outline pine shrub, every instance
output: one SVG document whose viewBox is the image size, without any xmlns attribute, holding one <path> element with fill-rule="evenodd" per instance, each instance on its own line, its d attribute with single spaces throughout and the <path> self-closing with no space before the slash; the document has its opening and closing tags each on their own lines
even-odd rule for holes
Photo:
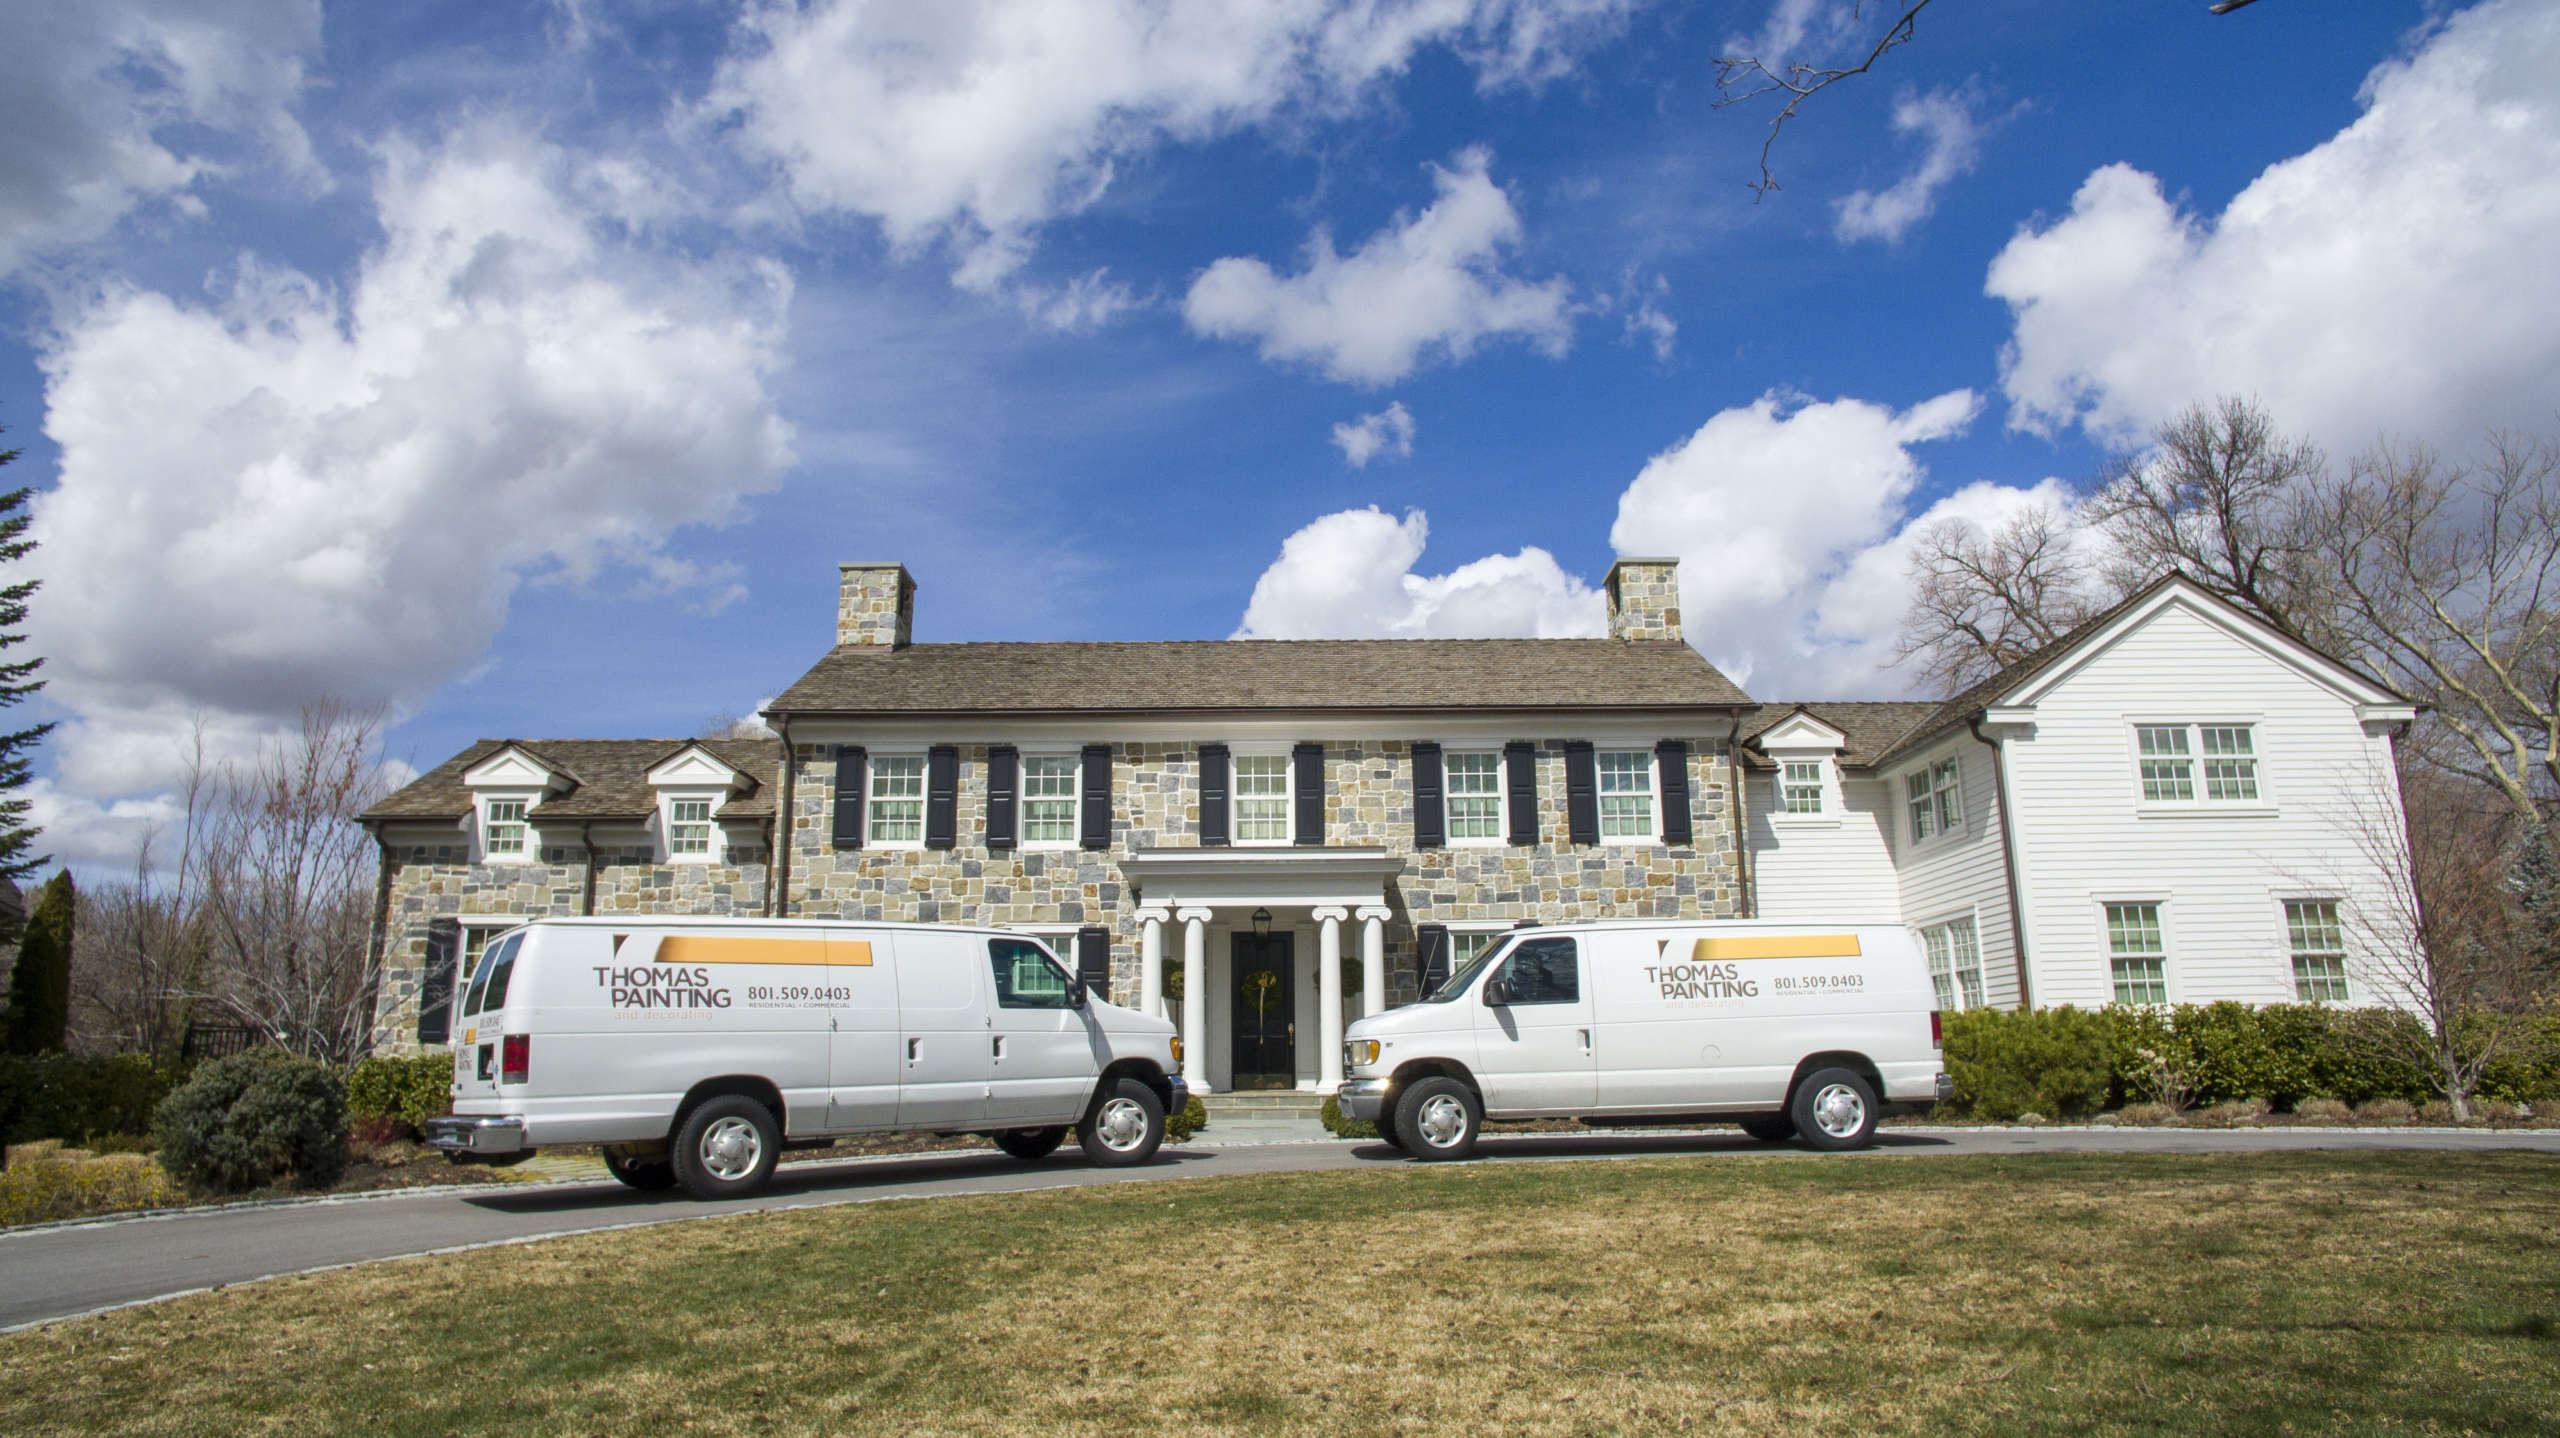
<svg viewBox="0 0 2560 1438">
<path fill-rule="evenodd" d="M 303 1188 L 326 1188 L 342 1174 L 347 1155 L 346 1101 L 342 1082 L 328 1066 L 272 1049 L 261 1049 L 208 1062 L 161 1105 L 156 1116 L 162 1167 L 192 1189 L 235 1194 L 287 1182 Z"/>
<path fill-rule="evenodd" d="M 52 1138 L 78 1144 L 102 1134 L 134 1134 L 148 1131 L 157 1105 L 184 1080 L 185 1070 L 179 1065 L 136 1054 L 88 1057 L 55 1052 L 29 1056 L 0 1056 L 0 1143 L 16 1144 Z"/>
<path fill-rule="evenodd" d="M 358 1062 L 348 1076 L 346 1084 L 347 1113 L 352 1120 L 386 1120 L 400 1125 L 408 1138 L 421 1135 L 426 1120 L 449 1113 L 455 1061 L 447 1050 L 433 1050 L 411 1057 L 369 1057 Z"/>
</svg>

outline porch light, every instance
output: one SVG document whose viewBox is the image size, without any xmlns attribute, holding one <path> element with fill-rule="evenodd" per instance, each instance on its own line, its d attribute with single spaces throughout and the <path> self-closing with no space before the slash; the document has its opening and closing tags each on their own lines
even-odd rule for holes
<svg viewBox="0 0 2560 1438">
<path fill-rule="evenodd" d="M 1267 908 L 1257 908 L 1251 916 L 1253 931 L 1257 938 L 1268 937 L 1273 916 Z"/>
</svg>

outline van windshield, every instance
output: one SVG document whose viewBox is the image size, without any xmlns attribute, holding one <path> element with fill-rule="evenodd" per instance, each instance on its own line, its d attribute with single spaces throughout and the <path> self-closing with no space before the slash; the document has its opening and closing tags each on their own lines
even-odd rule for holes
<svg viewBox="0 0 2560 1438">
<path fill-rule="evenodd" d="M 1453 973 L 1423 998 L 1421 1002 L 1438 1003 L 1451 1001 L 1467 990 L 1486 968 L 1510 950 L 1511 944 L 1508 940 L 1488 945 L 1484 951 L 1463 968 Z"/>
<path fill-rule="evenodd" d="M 523 937 L 522 932 L 513 932 L 494 942 L 482 960 L 463 1010 L 464 1016 L 468 1017 L 503 1007 L 513 960 Z"/>
</svg>

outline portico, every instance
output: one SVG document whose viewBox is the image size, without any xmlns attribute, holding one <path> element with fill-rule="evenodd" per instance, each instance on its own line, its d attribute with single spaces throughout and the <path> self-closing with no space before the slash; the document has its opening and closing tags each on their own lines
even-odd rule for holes
<svg viewBox="0 0 2560 1438">
<path fill-rule="evenodd" d="M 1391 917 L 1388 886 L 1405 864 L 1383 848 L 1295 848 L 1266 850 L 1157 849 L 1130 854 L 1120 864 L 1138 899 L 1141 1010 L 1177 1020 L 1183 1040 L 1184 1076 L 1195 1092 L 1226 1092 L 1236 1087 L 1240 1058 L 1255 1078 L 1330 1094 L 1340 1086 L 1346 944 L 1357 944 L 1360 1013 L 1373 1015 L 1386 1007 L 1385 928 Z M 1178 925 L 1179 1003 L 1168 1009 L 1167 929 Z M 1268 1057 L 1275 1043 L 1289 1054 L 1285 1066 Z"/>
</svg>

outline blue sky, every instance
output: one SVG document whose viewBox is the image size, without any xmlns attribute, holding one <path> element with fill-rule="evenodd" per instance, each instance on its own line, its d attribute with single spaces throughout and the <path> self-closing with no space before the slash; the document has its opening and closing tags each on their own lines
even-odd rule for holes
<svg viewBox="0 0 2560 1438">
<path fill-rule="evenodd" d="M 921 641 L 1592 632 L 1613 554 L 1680 555 L 1689 638 L 1760 698 L 1902 695 L 1913 680 L 1886 665 L 1913 531 L 2050 504 L 2185 403 L 2243 391 L 2342 455 L 2386 433 L 2459 449 L 2488 427 L 2560 424 L 2560 18 L 2551 4 L 2117 4 L 1941 0 L 1906 48 L 1809 102 L 1770 154 L 1781 189 L 1754 197 L 1768 103 L 1716 109 L 1715 58 L 1742 52 L 1824 65 L 1864 50 L 1884 17 L 1823 0 L 1688 5 L 1599 0 L 688 4 L 665 0 L 325 7 L 302 0 L 106 0 L 14 7 L 1 73 L 25 118 L 0 137 L 0 419 L 39 498 L 35 646 L 51 661 L 40 812 L 65 858 L 110 865 L 167 806 L 186 736 L 237 754 L 322 693 L 391 708 L 390 753 L 423 768 L 479 736 L 686 734 L 779 690 L 830 643 L 836 561 L 901 559 L 917 574 Z"/>
</svg>

